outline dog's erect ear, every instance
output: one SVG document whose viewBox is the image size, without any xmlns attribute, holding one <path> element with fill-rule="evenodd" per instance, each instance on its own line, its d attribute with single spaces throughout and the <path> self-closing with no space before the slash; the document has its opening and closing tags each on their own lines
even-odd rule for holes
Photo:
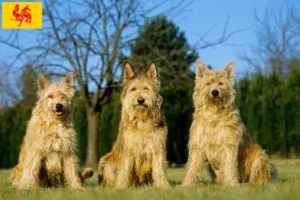
<svg viewBox="0 0 300 200">
<path fill-rule="evenodd" d="M 126 62 L 124 66 L 123 77 L 123 83 L 124 83 L 129 80 L 136 75 L 135 74 L 135 73 L 130 63 L 128 62 Z"/>
<path fill-rule="evenodd" d="M 62 81 L 66 83 L 69 87 L 73 87 L 74 85 L 73 73 L 71 72 L 69 73 L 68 73 L 64 79 Z"/>
<path fill-rule="evenodd" d="M 38 78 L 38 88 L 39 92 L 41 92 L 48 87 L 49 87 L 50 83 L 49 81 L 43 74 L 39 73 Z"/>
<path fill-rule="evenodd" d="M 153 78 L 151 79 L 157 80 L 158 76 L 157 68 L 155 62 L 152 62 L 149 66 L 149 67 L 146 73 L 148 77 Z"/>
<path fill-rule="evenodd" d="M 233 61 L 227 64 L 227 66 L 222 70 L 226 71 L 228 78 L 233 78 L 234 73 L 235 69 L 235 64 Z"/>
<path fill-rule="evenodd" d="M 201 78 L 202 77 L 204 72 L 208 70 L 209 70 L 207 66 L 199 59 L 197 59 L 196 66 L 196 76 L 197 78 Z"/>
</svg>

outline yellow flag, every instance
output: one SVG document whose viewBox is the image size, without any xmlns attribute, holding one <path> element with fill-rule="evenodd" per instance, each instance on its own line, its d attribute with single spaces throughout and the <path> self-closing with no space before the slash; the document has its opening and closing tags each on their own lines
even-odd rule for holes
<svg viewBox="0 0 300 200">
<path fill-rule="evenodd" d="M 5 29 L 42 29 L 42 2 L 2 2 L 2 28 Z"/>
</svg>

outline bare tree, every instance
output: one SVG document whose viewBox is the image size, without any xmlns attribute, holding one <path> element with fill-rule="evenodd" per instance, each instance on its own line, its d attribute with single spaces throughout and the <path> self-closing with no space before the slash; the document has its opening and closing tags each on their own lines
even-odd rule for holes
<svg viewBox="0 0 300 200">
<path fill-rule="evenodd" d="M 18 88 L 19 84 L 18 80 L 14 79 L 15 80 L 11 80 L 11 77 L 9 65 L 6 63 L 1 63 L 0 70 L 0 77 L 1 75 L 0 82 L 0 107 L 7 107 L 15 104 L 19 102 L 20 100 L 20 95 L 21 91 L 16 89 Z"/>
<path fill-rule="evenodd" d="M 290 5 L 285 5 L 278 11 L 271 10 L 271 8 L 266 8 L 263 14 L 261 16 L 256 10 L 255 15 L 255 19 L 256 25 L 254 31 L 254 38 L 249 45 L 249 51 L 243 52 L 240 56 L 252 66 L 257 70 L 264 70 L 268 72 L 282 73 L 286 73 L 288 69 L 288 63 L 290 62 L 291 58 L 298 57 L 300 50 L 299 46 L 300 42 L 300 16 L 298 10 L 294 7 Z"/>
<path fill-rule="evenodd" d="M 1 42 L 20 51 L 16 57 L 15 61 L 26 55 L 34 55 L 32 62 L 39 63 L 38 67 L 44 67 L 48 68 L 49 74 L 54 75 L 62 76 L 69 71 L 73 71 L 78 82 L 80 95 L 84 100 L 87 113 L 88 127 L 88 141 L 86 165 L 91 166 L 96 166 L 98 157 L 97 152 L 99 115 L 103 106 L 109 99 L 116 84 L 114 81 L 117 74 L 119 65 L 118 58 L 120 54 L 134 38 L 136 30 L 144 20 L 152 15 L 161 14 L 156 11 L 168 3 L 164 1 L 154 2 L 150 3 L 146 1 L 134 0 L 111 0 L 107 1 L 101 0 L 68 1 L 57 1 L 45 0 L 44 5 L 43 16 L 44 26 L 35 44 L 26 48 L 23 47 L 16 42 L 18 32 L 14 32 L 15 36 L 10 41 L 6 38 L 1 38 Z M 173 13 L 178 11 L 187 5 L 179 1 L 177 3 L 172 1 L 172 5 L 168 9 L 163 11 Z"/>
<path fill-rule="evenodd" d="M 27 47 L 23 47 L 17 42 L 18 32 L 12 32 L 13 35 L 8 38 L 0 38 L 0 42 L 19 51 L 11 65 L 21 58 L 30 55 L 30 62 L 35 63 L 34 67 L 43 67 L 47 71 L 49 75 L 63 76 L 72 70 L 78 82 L 79 94 L 84 101 L 87 114 L 88 126 L 88 140 L 86 165 L 95 167 L 98 159 L 97 151 L 98 147 L 98 130 L 99 118 L 103 105 L 107 103 L 115 87 L 118 85 L 117 78 L 120 73 L 119 56 L 128 54 L 128 46 L 134 39 L 137 33 L 138 28 L 143 24 L 145 20 L 158 15 L 163 14 L 169 17 L 175 16 L 184 11 L 192 1 L 165 1 L 161 0 L 157 1 L 135 0 L 86 0 L 82 1 L 44 0 L 43 23 L 43 28 L 39 33 L 36 43 Z M 222 36 L 217 43 L 205 44 L 206 48 L 226 41 L 230 37 L 232 33 L 227 33 L 227 25 Z"/>
</svg>

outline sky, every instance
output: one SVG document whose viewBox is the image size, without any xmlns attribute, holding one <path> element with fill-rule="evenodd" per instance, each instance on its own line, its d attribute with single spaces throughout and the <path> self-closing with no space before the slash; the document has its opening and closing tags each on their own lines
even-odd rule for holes
<svg viewBox="0 0 300 200">
<path fill-rule="evenodd" d="M 181 30 L 185 32 L 188 42 L 193 46 L 199 41 L 199 37 L 204 35 L 213 27 L 214 27 L 205 38 L 208 41 L 214 41 L 221 36 L 227 17 L 229 16 L 228 32 L 239 30 L 244 30 L 235 34 L 224 44 L 205 49 L 201 49 L 198 51 L 199 57 L 204 63 L 209 64 L 215 69 L 219 69 L 223 67 L 231 61 L 235 61 L 236 65 L 236 75 L 240 76 L 252 70 L 239 56 L 239 52 L 249 50 L 248 45 L 253 39 L 253 33 L 255 24 L 254 15 L 256 9 L 259 13 L 263 13 L 266 7 L 270 8 L 276 12 L 278 10 L 287 3 L 292 4 L 300 8 L 300 0 L 194 0 L 187 8 L 187 10 L 178 16 L 169 17 Z M 0 62 L 6 62 L 10 59 L 13 58 L 16 52 L 0 43 Z M 37 30 L 34 35 L 27 31 L 24 31 L 21 37 L 21 43 L 28 44 L 35 40 L 36 35 L 38 32 Z M 0 35 L 7 35 L 10 31 L 0 29 Z"/>
<path fill-rule="evenodd" d="M 253 43 L 255 22 L 255 9 L 259 14 L 263 14 L 265 9 L 268 8 L 276 12 L 280 10 L 283 6 L 292 4 L 300 10 L 300 0 L 208 0 L 195 0 L 190 11 L 184 14 L 184 19 L 175 19 L 182 30 L 184 30 L 190 44 L 194 44 L 199 38 L 197 34 L 205 34 L 211 27 L 215 25 L 215 28 L 210 33 L 207 38 L 207 40 L 212 41 L 222 35 L 222 31 L 228 15 L 229 17 L 228 32 L 238 30 L 244 30 L 237 33 L 230 38 L 225 44 L 206 49 L 199 50 L 199 58 L 206 64 L 210 64 L 215 69 L 223 68 L 229 61 L 235 61 L 236 65 L 236 76 L 242 76 L 247 72 L 253 71 L 253 69 L 242 59 L 240 55 L 242 51 L 249 51 L 249 45 L 252 41 Z"/>
</svg>

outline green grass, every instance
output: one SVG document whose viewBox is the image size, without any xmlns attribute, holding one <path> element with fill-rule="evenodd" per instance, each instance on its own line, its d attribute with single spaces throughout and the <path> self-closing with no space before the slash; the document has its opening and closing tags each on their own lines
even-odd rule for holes
<svg viewBox="0 0 300 200">
<path fill-rule="evenodd" d="M 0 199 L 16 200 L 21 199 L 41 199 L 45 200 L 70 199 L 138 199 L 169 199 L 173 200 L 180 199 L 216 199 L 220 200 L 225 199 L 236 200 L 257 200 L 261 199 L 266 200 L 282 199 L 286 200 L 291 199 L 300 199 L 300 162 L 284 162 L 280 161 L 277 164 L 281 179 L 279 182 L 260 185 L 255 185 L 245 184 L 230 188 L 225 188 L 221 186 L 212 184 L 205 170 L 201 174 L 201 182 L 197 188 L 175 188 L 176 185 L 180 183 L 184 175 L 184 168 L 174 168 L 168 169 L 168 175 L 169 179 L 172 184 L 171 188 L 166 190 L 153 188 L 149 186 L 119 190 L 106 188 L 93 184 L 97 182 L 95 174 L 91 180 L 87 181 L 93 186 L 85 188 L 82 190 L 75 190 L 67 188 L 44 188 L 28 191 L 19 191 L 11 187 L 9 176 L 10 170 L 0 170 Z"/>
</svg>

